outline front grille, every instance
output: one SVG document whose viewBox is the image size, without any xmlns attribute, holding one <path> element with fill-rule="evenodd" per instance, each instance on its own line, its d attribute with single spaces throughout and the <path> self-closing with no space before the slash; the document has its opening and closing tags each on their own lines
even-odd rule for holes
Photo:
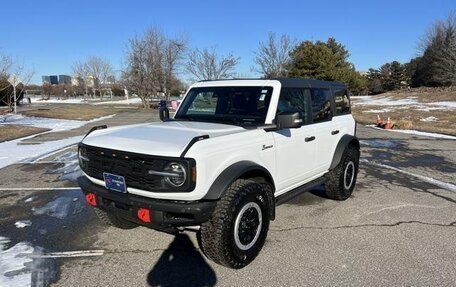
<svg viewBox="0 0 456 287">
<path fill-rule="evenodd" d="M 147 191 L 160 192 L 187 192 L 192 190 L 194 186 L 187 180 L 186 184 L 179 188 L 170 188 L 166 183 L 163 177 L 155 175 L 148 174 L 148 170 L 162 171 L 169 162 L 178 162 L 187 167 L 187 170 L 190 170 L 191 161 L 180 158 L 173 158 L 153 156 L 93 147 L 81 144 L 79 149 L 84 149 L 84 156 L 90 160 L 81 167 L 87 175 L 96 178 L 100 180 L 104 180 L 103 175 L 104 172 L 122 176 L 124 177 L 127 187 L 132 187 Z"/>
</svg>

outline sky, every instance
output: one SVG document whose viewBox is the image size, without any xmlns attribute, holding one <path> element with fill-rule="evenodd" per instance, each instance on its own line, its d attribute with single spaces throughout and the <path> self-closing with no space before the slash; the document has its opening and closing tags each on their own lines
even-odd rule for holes
<svg viewBox="0 0 456 287">
<path fill-rule="evenodd" d="M 366 71 L 370 68 L 377 68 L 383 64 L 394 60 L 405 62 L 418 55 L 418 41 L 433 22 L 447 17 L 451 11 L 456 11 L 456 0 L 402 1 L 398 0 L 330 1 L 297 1 L 289 0 L 271 1 L 225 0 L 177 1 L 167 0 L 163 1 L 131 0 L 127 1 L 89 0 L 27 0 L 7 0 L 2 3 L 2 11 L 15 11 L 11 13 L 2 13 L 2 30 L 0 38 L 0 53 L 8 55 L 34 73 L 31 83 L 41 84 L 41 76 L 52 74 L 71 74 L 71 67 L 77 61 L 84 61 L 89 55 L 108 59 L 117 71 L 123 67 L 128 39 L 144 33 L 148 27 L 157 26 L 170 37 L 181 36 L 188 38 L 190 48 L 209 48 L 214 46 L 221 55 L 231 53 L 241 58 L 236 72 L 245 77 L 255 77 L 260 76 L 252 71 L 254 53 L 259 42 L 267 39 L 268 32 L 274 32 L 278 35 L 285 33 L 298 41 L 313 40 L 325 40 L 329 37 L 334 37 L 348 49 L 351 55 L 349 59 L 359 71 Z"/>
</svg>

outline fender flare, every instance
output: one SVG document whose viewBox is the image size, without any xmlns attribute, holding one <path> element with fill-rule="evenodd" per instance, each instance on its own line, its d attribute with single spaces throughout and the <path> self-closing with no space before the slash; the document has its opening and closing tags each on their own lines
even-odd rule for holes
<svg viewBox="0 0 456 287">
<path fill-rule="evenodd" d="M 225 169 L 215 180 L 212 184 L 207 193 L 201 200 L 219 200 L 232 183 L 243 176 L 262 177 L 271 185 L 272 189 L 268 190 L 267 193 L 270 209 L 271 220 L 275 219 L 275 204 L 274 193 L 275 187 L 274 183 L 273 178 L 268 170 L 262 166 L 258 164 L 251 161 L 242 161 L 235 163 Z"/>
<path fill-rule="evenodd" d="M 349 145 L 354 145 L 359 151 L 360 147 L 359 140 L 354 136 L 347 134 L 340 139 L 336 147 L 331 164 L 329 169 L 331 170 L 335 168 L 339 164 L 346 149 Z"/>
</svg>

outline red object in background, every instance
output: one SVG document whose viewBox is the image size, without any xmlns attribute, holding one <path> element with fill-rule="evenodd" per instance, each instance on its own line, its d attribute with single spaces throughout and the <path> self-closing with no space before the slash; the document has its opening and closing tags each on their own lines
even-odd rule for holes
<svg viewBox="0 0 456 287">
<path fill-rule="evenodd" d="M 140 208 L 139 210 L 138 208 L 137 214 L 138 218 L 144 222 L 149 223 L 151 222 L 150 214 L 150 210 L 145 208 Z"/>
<path fill-rule="evenodd" d="M 391 120 L 389 116 L 387 119 L 386 125 L 385 123 L 384 129 L 392 129 L 393 125 Z"/>
<path fill-rule="evenodd" d="M 382 121 L 379 115 L 377 113 L 377 116 L 376 125 L 379 126 L 382 124 Z"/>
<path fill-rule="evenodd" d="M 86 194 L 85 198 L 86 198 L 87 203 L 93 206 L 97 206 L 96 198 L 95 194 L 91 193 L 87 193 L 89 194 Z"/>
</svg>

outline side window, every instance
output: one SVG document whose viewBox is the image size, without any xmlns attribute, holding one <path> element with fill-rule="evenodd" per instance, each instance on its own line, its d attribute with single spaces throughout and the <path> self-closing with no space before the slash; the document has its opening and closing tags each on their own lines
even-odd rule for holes
<svg viewBox="0 0 456 287">
<path fill-rule="evenodd" d="M 284 88 L 281 92 L 277 108 L 277 114 L 300 112 L 304 124 L 307 123 L 307 106 L 306 97 L 309 93 L 309 89 L 304 89 Z"/>
<path fill-rule="evenodd" d="M 340 115 L 350 113 L 350 102 L 347 89 L 335 89 L 334 91 L 334 95 L 336 111 L 335 110 L 336 115 Z"/>
<path fill-rule="evenodd" d="M 331 120 L 332 116 L 331 103 L 331 93 L 329 89 L 311 89 L 312 108 L 313 120 L 314 123 L 322 122 Z"/>
</svg>

